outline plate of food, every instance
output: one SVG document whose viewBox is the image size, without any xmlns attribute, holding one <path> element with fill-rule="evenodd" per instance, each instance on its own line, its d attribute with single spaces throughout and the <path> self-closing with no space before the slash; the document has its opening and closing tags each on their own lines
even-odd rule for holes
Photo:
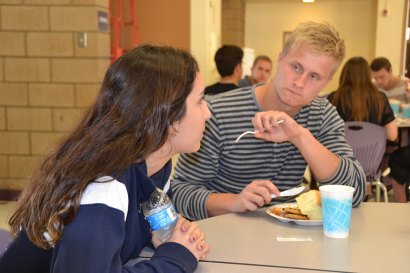
<svg viewBox="0 0 410 273">
<path fill-rule="evenodd" d="M 294 222 L 295 224 L 309 226 L 315 226 L 322 225 L 322 217 L 321 210 L 320 193 L 314 189 L 303 194 L 296 198 L 297 202 L 293 203 L 285 203 L 279 204 L 269 207 L 266 211 L 267 214 L 283 222 Z"/>
</svg>

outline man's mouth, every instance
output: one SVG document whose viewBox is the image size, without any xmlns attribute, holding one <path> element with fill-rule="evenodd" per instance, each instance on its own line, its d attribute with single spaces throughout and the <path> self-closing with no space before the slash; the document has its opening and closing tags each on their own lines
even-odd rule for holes
<svg viewBox="0 0 410 273">
<path fill-rule="evenodd" d="M 287 90 L 289 90 L 287 91 L 294 95 L 301 96 L 300 92 L 295 91 L 292 89 L 288 88 Z"/>
</svg>

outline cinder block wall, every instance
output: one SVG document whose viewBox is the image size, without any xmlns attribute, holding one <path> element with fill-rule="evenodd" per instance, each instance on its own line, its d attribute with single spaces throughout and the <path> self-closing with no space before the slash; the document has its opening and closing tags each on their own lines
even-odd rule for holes
<svg viewBox="0 0 410 273">
<path fill-rule="evenodd" d="M 99 30 L 98 11 L 108 12 L 108 0 L 0 0 L 0 189 L 21 189 L 26 185 L 28 178 L 39 163 L 43 156 L 49 152 L 59 139 L 70 131 L 83 112 L 85 107 L 93 101 L 110 61 L 110 36 L 107 30 Z M 78 46 L 77 36 L 78 32 L 87 32 L 88 46 L 84 48 Z"/>
<path fill-rule="evenodd" d="M 222 45 L 227 44 L 236 45 L 240 47 L 244 47 L 244 42 L 245 10 L 245 0 L 222 0 L 222 10 L 221 33 L 221 41 Z"/>
</svg>

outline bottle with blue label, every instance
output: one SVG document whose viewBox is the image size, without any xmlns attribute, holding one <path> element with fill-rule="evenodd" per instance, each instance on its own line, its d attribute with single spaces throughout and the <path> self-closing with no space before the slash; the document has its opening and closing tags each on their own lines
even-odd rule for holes
<svg viewBox="0 0 410 273">
<path fill-rule="evenodd" d="M 173 230 L 176 224 L 178 216 L 172 202 L 165 192 L 158 188 L 156 188 L 150 196 L 148 200 L 142 203 L 141 206 L 143 212 L 150 225 L 153 232 L 157 235 L 161 242 L 164 242 L 170 238 Z"/>
</svg>

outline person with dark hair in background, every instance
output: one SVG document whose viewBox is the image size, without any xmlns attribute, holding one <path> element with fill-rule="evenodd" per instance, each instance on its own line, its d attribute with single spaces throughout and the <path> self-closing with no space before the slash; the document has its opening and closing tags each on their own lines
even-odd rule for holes
<svg viewBox="0 0 410 273">
<path fill-rule="evenodd" d="M 143 45 L 130 51 L 118 59 L 109 67 L 96 100 L 86 113 L 78 125 L 43 162 L 18 200 L 17 206 L 9 221 L 15 239 L 0 259 L 0 272 L 88 273 L 101 272 L 111 273 L 130 272 L 194 272 L 200 259 L 204 259 L 209 249 L 202 232 L 196 223 L 179 218 L 170 238 L 163 243 L 151 232 L 149 224 L 140 208 L 141 204 L 147 200 L 157 186 L 172 196 L 169 180 L 171 169 L 171 156 L 181 152 L 188 153 L 198 151 L 206 122 L 211 116 L 203 96 L 204 81 L 194 58 L 187 52 L 169 47 Z M 137 258 L 144 247 L 152 244 L 156 248 L 153 257 L 130 265 L 125 264 L 130 260 Z"/>
<path fill-rule="evenodd" d="M 327 99 L 318 97 L 319 92 L 329 83 L 345 55 L 345 46 L 344 41 L 334 27 L 327 23 L 305 22 L 299 24 L 286 41 L 278 57 L 276 73 L 268 84 L 245 87 L 208 98 L 208 101 L 212 116 L 206 127 L 200 151 L 190 154 L 180 154 L 172 181 L 175 205 L 184 216 L 190 219 L 200 219 L 230 213 L 242 213 L 248 211 L 254 211 L 261 207 L 275 202 L 271 195 L 301 185 L 307 165 L 311 169 L 319 185 L 345 185 L 354 187 L 353 206 L 358 206 L 364 197 L 365 175 L 361 166 L 354 156 L 344 136 L 344 123 L 333 106 Z M 255 134 L 249 134 L 236 142 L 237 137 L 246 131 L 256 131 Z"/>
<path fill-rule="evenodd" d="M 379 90 L 386 94 L 389 99 L 395 99 L 399 100 L 403 103 L 410 103 L 409 79 L 403 76 L 397 76 L 393 75 L 393 71 L 392 66 L 390 62 L 387 58 L 383 57 L 378 57 L 371 62 L 370 66 L 375 83 Z"/>
<path fill-rule="evenodd" d="M 260 55 L 255 58 L 255 59 L 251 68 L 251 75 L 249 76 L 247 75 L 242 79 L 238 82 L 239 87 L 243 87 L 250 86 L 257 84 L 262 84 L 267 83 L 267 82 L 271 75 L 272 69 L 272 62 L 270 58 L 268 56 L 264 55 Z"/>
<path fill-rule="evenodd" d="M 217 83 L 210 85 L 205 88 L 205 95 L 213 95 L 221 93 L 238 88 L 239 88 L 238 83 L 242 76 L 242 61 L 244 53 L 240 47 L 233 45 L 224 45 L 218 49 L 215 55 L 214 60 L 216 64 L 217 70 L 221 78 Z"/>
</svg>

